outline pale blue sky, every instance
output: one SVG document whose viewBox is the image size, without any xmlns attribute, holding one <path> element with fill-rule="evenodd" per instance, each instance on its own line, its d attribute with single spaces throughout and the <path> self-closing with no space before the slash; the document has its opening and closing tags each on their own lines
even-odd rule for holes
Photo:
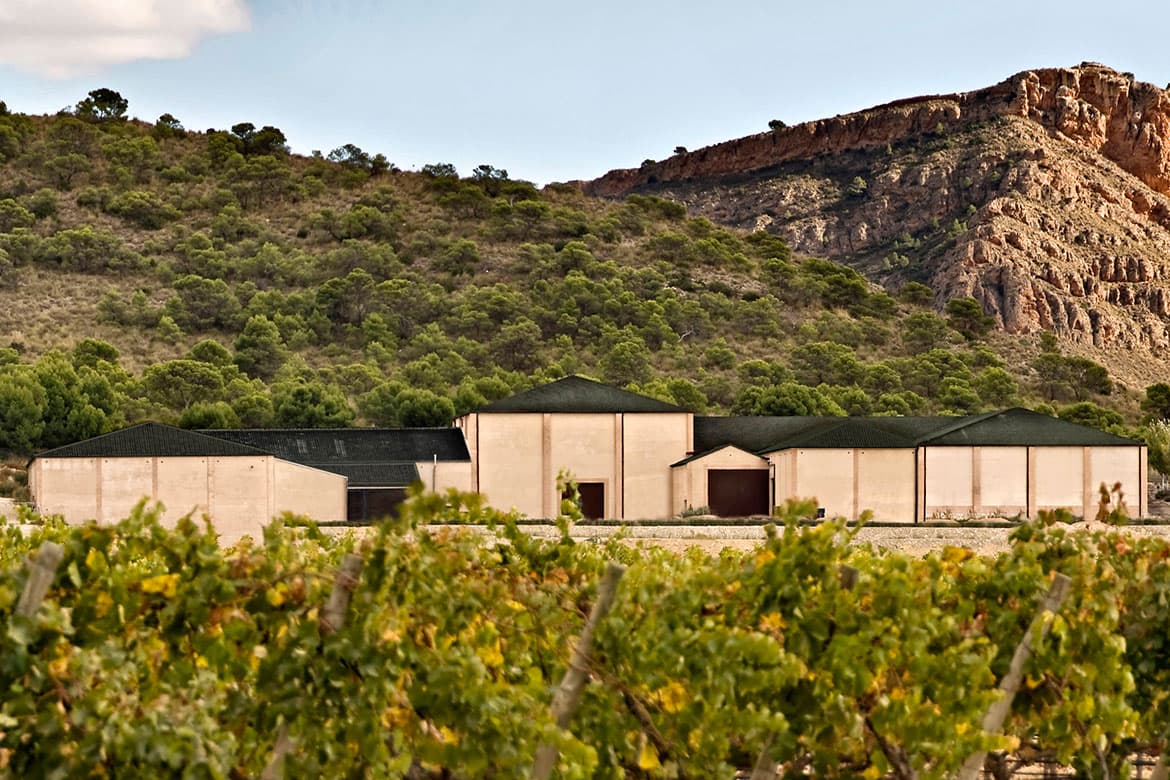
<svg viewBox="0 0 1170 780">
<path fill-rule="evenodd" d="M 818 2 L 607 0 L 560 2 L 553 0 L 386 0 L 0 0 L 0 96 L 13 110 L 44 114 L 75 103 L 91 89 L 107 85 L 130 99 L 130 114 L 149 120 L 170 111 L 191 129 L 222 128 L 241 121 L 279 126 L 299 153 L 353 143 L 409 169 L 431 162 L 452 162 L 464 173 L 485 162 L 537 183 L 598 176 L 613 167 L 635 167 L 645 158 L 664 159 L 677 144 L 693 148 L 763 130 L 772 117 L 792 123 L 851 111 L 916 94 L 959 91 L 993 84 L 1021 70 L 1099 61 L 1164 87 L 1170 80 L 1170 4 L 1164 0 L 1100 2 L 899 0 L 822 0 Z"/>
</svg>

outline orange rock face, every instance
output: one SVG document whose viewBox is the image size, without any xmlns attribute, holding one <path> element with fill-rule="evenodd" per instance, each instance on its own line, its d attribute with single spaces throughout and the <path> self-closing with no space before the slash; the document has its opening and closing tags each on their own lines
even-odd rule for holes
<svg viewBox="0 0 1170 780">
<path fill-rule="evenodd" d="M 821 155 L 885 147 L 913 136 L 952 131 L 961 126 L 1013 115 L 1029 119 L 1105 156 L 1161 194 L 1170 194 L 1170 94 L 1150 84 L 1134 81 L 1132 77 L 1097 64 L 1085 63 L 1076 68 L 1027 71 L 994 86 L 973 92 L 906 99 L 852 114 L 802 124 L 718 144 L 635 169 L 616 170 L 582 186 L 588 194 L 606 197 L 622 196 L 650 185 L 754 172 L 794 160 L 806 160 Z"/>
<path fill-rule="evenodd" d="M 852 114 L 734 140 L 631 170 L 614 171 L 581 187 L 595 195 L 618 197 L 634 192 L 659 194 L 685 203 L 693 213 L 746 229 L 762 229 L 783 236 L 797 251 L 845 262 L 893 289 L 912 279 L 929 283 L 940 306 L 952 297 L 971 295 L 1010 333 L 1052 331 L 1074 349 L 1090 354 L 1140 382 L 1170 368 L 1170 174 L 1170 93 L 1100 65 L 1087 63 L 1075 68 L 1028 71 L 981 91 L 904 100 Z M 1146 356 L 1118 355 L 1119 348 Z"/>
</svg>

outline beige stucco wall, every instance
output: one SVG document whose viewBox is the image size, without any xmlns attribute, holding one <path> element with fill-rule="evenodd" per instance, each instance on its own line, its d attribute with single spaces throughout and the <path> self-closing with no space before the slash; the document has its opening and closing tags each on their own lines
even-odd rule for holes
<svg viewBox="0 0 1170 780">
<path fill-rule="evenodd" d="M 769 460 L 732 446 L 728 446 L 673 469 L 678 486 L 678 504 L 676 512 L 680 512 L 685 509 L 709 506 L 708 487 L 708 472 L 715 470 L 770 470 Z"/>
<path fill-rule="evenodd" d="M 670 517 L 682 508 L 672 500 L 672 478 L 670 464 L 684 457 L 690 448 L 693 415 L 677 413 L 629 413 L 622 415 L 624 457 L 622 466 L 623 486 L 622 516 L 629 519 Z"/>
<path fill-rule="evenodd" d="M 473 460 L 469 476 L 470 487 L 482 493 L 488 503 L 502 509 L 513 508 L 530 517 L 553 517 L 559 509 L 558 474 L 565 471 L 579 482 L 599 482 L 605 486 L 605 517 L 644 518 L 668 517 L 673 513 L 671 463 L 685 456 L 691 439 L 691 417 L 688 413 L 648 414 L 592 413 L 491 413 L 467 415 L 456 423 L 465 434 Z"/>
<path fill-rule="evenodd" d="M 34 502 L 41 513 L 62 515 L 68 522 L 79 523 L 94 519 L 104 524 L 121 521 L 142 498 L 163 504 L 162 522 L 170 524 L 189 513 L 209 515 L 223 542 L 232 543 L 245 534 L 256 535 L 274 515 L 286 509 L 324 521 L 345 519 L 345 477 L 264 456 L 247 457 L 73 458 L 38 458 L 33 465 L 35 479 L 31 481 Z"/>
<path fill-rule="evenodd" d="M 1080 515 L 1084 512 L 1084 475 L 1085 447 L 1032 447 L 1033 488 L 1034 502 L 1037 509 L 1068 508 Z"/>
<path fill-rule="evenodd" d="M 553 414 L 549 416 L 548 457 L 545 487 L 546 497 L 545 516 L 555 515 L 559 499 L 556 489 L 556 475 L 564 470 L 579 482 L 603 483 L 605 487 L 605 518 L 618 517 L 621 504 L 620 487 L 619 449 L 620 445 L 619 416 L 614 414 Z"/>
<path fill-rule="evenodd" d="M 1143 478 L 1144 466 L 1147 456 L 1144 447 L 1094 447 L 1089 449 L 1089 461 L 1087 485 L 1087 508 L 1091 515 L 1095 515 L 1099 500 L 1099 490 L 1102 482 L 1111 490 L 1115 483 L 1120 483 L 1126 505 L 1131 516 L 1142 516 L 1145 509 L 1143 498 L 1146 494 L 1146 486 Z"/>
<path fill-rule="evenodd" d="M 953 514 L 965 515 L 971 512 L 973 504 L 973 456 L 971 447 L 928 447 L 924 449 L 925 463 L 925 488 L 926 520 L 935 519 Z"/>
<path fill-rule="evenodd" d="M 875 448 L 871 449 L 796 449 L 780 451 L 769 455 L 775 481 L 775 503 L 780 506 L 788 499 L 816 499 L 818 506 L 824 508 L 826 516 L 855 519 L 866 510 L 871 510 L 876 521 L 913 523 L 915 518 L 915 450 Z"/>
<path fill-rule="evenodd" d="M 207 458 L 201 457 L 159 457 L 157 461 L 156 491 L 151 495 L 164 505 L 163 517 L 164 524 L 171 525 L 184 515 L 191 514 L 197 518 L 210 513 L 209 498 L 209 476 Z"/>
<path fill-rule="evenodd" d="M 462 492 L 472 491 L 472 464 L 468 462 L 436 461 L 420 461 L 415 464 L 424 487 L 428 490 L 441 493 L 453 488 Z"/>
<path fill-rule="evenodd" d="M 857 491 L 854 502 L 855 510 L 850 519 L 867 510 L 873 511 L 873 520 L 887 522 L 901 522 L 912 523 L 915 518 L 915 451 L 911 449 L 860 449 L 856 451 L 857 470 Z"/>
<path fill-rule="evenodd" d="M 274 492 L 274 516 L 287 512 L 307 516 L 318 522 L 340 522 L 346 520 L 346 503 L 347 483 L 345 478 L 332 473 L 275 458 L 272 459 Z"/>
<path fill-rule="evenodd" d="M 488 504 L 503 510 L 514 509 L 530 517 L 544 517 L 543 428 L 543 415 L 538 413 L 499 414 L 470 415 L 478 419 L 475 425 L 474 451 L 478 473 L 478 489 L 484 496 Z"/>
<path fill-rule="evenodd" d="M 33 502 L 41 513 L 62 515 L 67 521 L 78 523 L 98 518 L 98 458 L 72 458 L 68 459 L 38 459 L 33 462 L 33 470 L 30 476 L 30 486 Z"/>
<path fill-rule="evenodd" d="M 1008 517 L 1027 513 L 1028 499 L 1028 447 L 988 447 L 976 447 L 973 454 L 978 473 L 977 490 L 974 513 Z"/>
<path fill-rule="evenodd" d="M 816 498 L 819 507 L 825 508 L 826 517 L 844 517 L 852 519 L 854 512 L 854 492 L 852 488 L 854 471 L 854 451 L 850 449 L 796 449 L 794 490 L 793 498 Z"/>
</svg>

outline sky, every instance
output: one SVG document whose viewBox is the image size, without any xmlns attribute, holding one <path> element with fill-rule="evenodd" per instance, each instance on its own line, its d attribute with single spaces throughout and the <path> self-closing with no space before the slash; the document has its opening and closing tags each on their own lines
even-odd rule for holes
<svg viewBox="0 0 1170 780">
<path fill-rule="evenodd" d="M 1170 84 L 1170 2 L 1160 0 L 1099 2 L 1032 0 L 719 0 L 157 0 L 0 0 L 0 96 L 14 112 L 51 113 L 75 104 L 94 88 L 110 87 L 129 99 L 131 115 L 150 121 L 171 112 L 189 129 L 226 128 L 243 121 L 280 127 L 295 152 L 327 151 L 347 143 L 384 155 L 404 170 L 447 161 L 465 174 L 485 163 L 535 183 L 594 178 L 613 168 L 636 167 L 645 159 L 664 159 L 679 145 L 692 149 L 765 130 L 770 119 L 794 123 L 846 113 L 904 97 L 969 90 L 993 84 L 1023 70 L 1098 61 L 1164 87 Z"/>
</svg>

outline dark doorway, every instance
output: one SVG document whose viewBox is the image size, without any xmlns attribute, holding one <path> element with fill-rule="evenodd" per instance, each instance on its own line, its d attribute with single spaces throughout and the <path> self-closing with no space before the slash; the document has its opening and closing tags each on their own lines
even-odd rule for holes
<svg viewBox="0 0 1170 780">
<path fill-rule="evenodd" d="M 581 510 L 584 518 L 592 520 L 605 518 L 605 484 L 600 482 L 580 482 L 578 486 Z"/>
<path fill-rule="evenodd" d="M 352 489 L 347 492 L 347 521 L 353 523 L 367 523 L 392 516 L 396 513 L 397 507 L 406 499 L 406 491 L 402 488 L 387 488 L 383 489 Z"/>
<path fill-rule="evenodd" d="M 743 517 L 753 515 L 770 514 L 769 475 L 768 470 L 742 470 L 721 469 L 708 471 L 708 504 L 712 513 L 721 517 Z"/>
</svg>

